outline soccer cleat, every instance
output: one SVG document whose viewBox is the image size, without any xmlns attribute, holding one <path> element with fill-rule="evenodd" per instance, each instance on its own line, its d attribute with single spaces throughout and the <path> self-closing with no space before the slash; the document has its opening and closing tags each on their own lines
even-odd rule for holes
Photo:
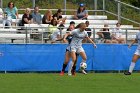
<svg viewBox="0 0 140 93">
<path fill-rule="evenodd" d="M 71 76 L 73 74 L 69 73 L 68 72 L 68 76 Z"/>
<path fill-rule="evenodd" d="M 124 75 L 131 75 L 131 73 L 129 72 L 124 72 Z"/>
<path fill-rule="evenodd" d="M 63 76 L 64 75 L 64 71 L 61 71 L 60 74 L 60 76 Z"/>
<path fill-rule="evenodd" d="M 84 74 L 87 74 L 85 70 L 82 70 L 83 75 Z"/>
<path fill-rule="evenodd" d="M 74 71 L 72 71 L 72 75 L 75 76 L 76 76 L 76 72 Z"/>
</svg>

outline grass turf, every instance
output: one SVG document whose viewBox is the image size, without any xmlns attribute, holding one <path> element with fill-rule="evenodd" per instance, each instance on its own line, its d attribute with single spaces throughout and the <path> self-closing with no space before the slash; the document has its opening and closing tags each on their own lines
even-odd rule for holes
<svg viewBox="0 0 140 93">
<path fill-rule="evenodd" d="M 80 74 L 80 73 L 75 76 L 66 76 L 68 75 L 63 76 L 59 76 L 59 74 L 57 73 L 26 73 L 22 74 L 16 73 L 9 73 L 5 74 L 0 74 L 0 93 L 75 93 L 73 92 L 78 93 L 138 93 L 139 90 L 140 92 L 140 75 L 137 73 L 132 74 L 131 76 L 126 76 L 122 74 L 124 73 L 89 73 L 86 75 Z"/>
</svg>

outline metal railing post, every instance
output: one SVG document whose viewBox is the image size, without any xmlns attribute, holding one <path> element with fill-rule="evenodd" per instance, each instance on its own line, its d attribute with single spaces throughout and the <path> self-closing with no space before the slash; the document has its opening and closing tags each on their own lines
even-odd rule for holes
<svg viewBox="0 0 140 93">
<path fill-rule="evenodd" d="M 67 0 L 64 0 L 64 10 L 65 10 L 64 14 L 66 15 L 66 4 Z"/>
<path fill-rule="evenodd" d="M 126 34 L 125 32 L 126 36 L 126 45 L 128 42 L 127 43 L 128 38 L 128 32 L 126 28 Z"/>
<path fill-rule="evenodd" d="M 3 0 L 0 0 L 0 7 L 3 8 Z"/>
<path fill-rule="evenodd" d="M 32 4 L 33 4 L 32 6 L 34 9 L 35 5 L 35 0 L 32 0 Z"/>
<path fill-rule="evenodd" d="M 95 28 L 93 28 L 93 39 L 95 43 Z"/>
<path fill-rule="evenodd" d="M 105 15 L 105 9 L 106 11 L 105 6 L 105 0 L 103 0 L 103 12 L 104 10 L 103 15 Z"/>
<path fill-rule="evenodd" d="M 94 0 L 94 10 L 97 10 L 97 0 Z M 95 12 L 95 15 L 97 15 L 97 12 Z"/>
<path fill-rule="evenodd" d="M 26 33 L 25 42 L 27 45 L 28 41 L 28 30 L 26 26 L 26 31 L 25 35 Z"/>
<path fill-rule="evenodd" d="M 117 1 L 118 5 L 118 22 L 121 22 L 121 3 L 119 2 L 120 0 Z"/>
</svg>

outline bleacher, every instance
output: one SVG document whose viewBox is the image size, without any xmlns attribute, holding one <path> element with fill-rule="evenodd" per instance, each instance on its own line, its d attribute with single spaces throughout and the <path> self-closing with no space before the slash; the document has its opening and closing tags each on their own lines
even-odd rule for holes
<svg viewBox="0 0 140 93">
<path fill-rule="evenodd" d="M 16 24 L 16 27 L 13 28 L 15 29 L 5 29 L 3 26 L 3 24 L 0 24 L 0 29 L 1 27 L 0 32 L 0 38 L 4 39 L 8 39 L 11 40 L 9 39 L 23 40 L 25 43 L 25 39 L 29 39 L 29 41 L 34 41 L 36 41 L 31 39 L 33 38 L 30 38 L 30 35 L 33 34 L 37 34 L 42 36 L 41 41 L 42 44 L 46 38 L 43 38 L 43 32 L 49 32 L 47 28 L 48 26 L 48 24 L 25 24 L 24 28 L 24 32 L 26 32 L 27 29 L 28 31 L 27 35 L 25 35 L 26 33 L 16 33 L 20 31 L 19 30 L 15 28 L 18 27 L 19 29 L 19 26 L 18 25 L 22 18 L 22 15 L 24 14 L 19 14 L 19 19 L 13 19 L 12 22 Z M 115 20 L 111 20 L 107 19 L 107 16 L 103 15 L 89 15 L 88 18 L 89 24 L 90 22 L 89 28 L 93 29 L 92 30 L 92 34 L 91 38 L 98 38 L 98 35 L 96 34 L 100 29 L 104 27 L 104 24 L 108 24 L 110 28 L 114 28 L 116 26 L 115 24 L 119 21 Z M 73 15 L 64 15 L 62 16 L 67 18 L 67 19 L 64 24 L 65 28 L 62 33 L 64 34 L 66 33 L 66 29 L 69 25 L 70 22 L 73 21 L 77 24 L 76 25 L 82 22 L 84 22 L 87 20 L 73 20 Z M 127 36 L 129 40 L 135 38 L 135 33 L 139 31 L 137 30 L 127 30 L 127 32 L 132 33 Z M 124 30 L 124 32 L 126 28 L 128 29 L 132 29 L 133 27 L 133 25 L 122 25 L 121 28 L 125 28 Z M 125 32 L 123 35 L 124 39 L 126 36 Z M 95 31 L 95 35 L 94 36 L 93 31 Z M 33 42 L 29 42 L 31 43 Z"/>
</svg>

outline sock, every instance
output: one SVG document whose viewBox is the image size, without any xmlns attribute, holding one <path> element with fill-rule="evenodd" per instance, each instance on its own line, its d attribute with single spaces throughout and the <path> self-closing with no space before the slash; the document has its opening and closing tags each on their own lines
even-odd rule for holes
<svg viewBox="0 0 140 93">
<path fill-rule="evenodd" d="M 86 63 L 85 62 L 87 61 L 82 59 L 82 62 Z"/>
<path fill-rule="evenodd" d="M 71 73 L 71 72 L 74 62 L 71 61 L 69 65 L 68 72 L 69 76 Z"/>
<path fill-rule="evenodd" d="M 131 74 L 135 66 L 135 62 L 131 62 L 129 69 L 129 71 Z"/>
<path fill-rule="evenodd" d="M 72 69 L 73 73 L 76 69 L 76 66 L 73 66 Z"/>
<path fill-rule="evenodd" d="M 67 66 L 67 64 L 63 64 L 62 72 L 63 71 L 65 71 L 65 69 Z"/>
</svg>

